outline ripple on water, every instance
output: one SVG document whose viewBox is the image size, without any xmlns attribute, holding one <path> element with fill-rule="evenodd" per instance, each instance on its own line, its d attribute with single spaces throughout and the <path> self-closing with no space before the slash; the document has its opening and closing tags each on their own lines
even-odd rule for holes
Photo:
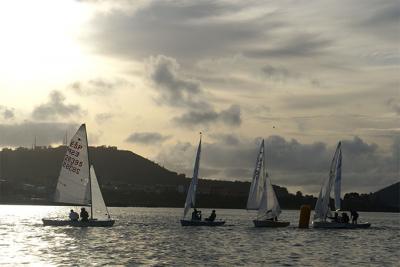
<svg viewBox="0 0 400 267">
<path fill-rule="evenodd" d="M 362 213 L 361 218 L 374 224 L 370 229 L 348 230 L 331 230 L 297 229 L 298 211 L 284 211 L 282 217 L 292 223 L 292 227 L 277 229 L 258 229 L 253 227 L 251 219 L 252 214 L 241 210 L 217 210 L 218 216 L 227 220 L 230 225 L 215 228 L 199 227 L 181 227 L 179 221 L 182 209 L 154 208 L 110 208 L 117 221 L 113 228 L 42 227 L 41 217 L 62 216 L 68 212 L 69 207 L 14 207 L 9 212 L 9 206 L 0 206 L 0 212 L 4 215 L 0 224 L 0 266 L 28 264 L 44 266 L 49 265 L 71 265 L 71 261 L 77 265 L 138 265 L 161 266 L 245 266 L 254 265 L 277 266 L 346 266 L 351 265 L 396 266 L 400 259 L 400 218 L 399 214 L 371 213 Z M 210 211 L 202 210 L 206 214 Z"/>
</svg>

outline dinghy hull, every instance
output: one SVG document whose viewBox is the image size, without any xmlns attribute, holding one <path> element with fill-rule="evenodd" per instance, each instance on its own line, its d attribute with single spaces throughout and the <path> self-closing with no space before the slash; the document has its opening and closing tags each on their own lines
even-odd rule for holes
<svg viewBox="0 0 400 267">
<path fill-rule="evenodd" d="M 356 229 L 369 228 L 371 224 L 367 222 L 368 223 L 361 223 L 357 224 L 347 223 L 327 222 L 319 222 L 315 221 L 311 224 L 313 224 L 313 228 L 328 229 Z"/>
<path fill-rule="evenodd" d="M 279 221 L 263 220 L 253 220 L 255 227 L 270 227 L 274 228 L 279 227 L 286 227 L 290 225 L 290 222 Z"/>
<path fill-rule="evenodd" d="M 44 227 L 45 226 L 63 226 L 84 227 L 110 227 L 114 225 L 115 221 L 116 220 L 90 220 L 86 222 L 78 221 L 65 220 L 47 219 L 42 219 Z"/>
<path fill-rule="evenodd" d="M 225 224 L 225 221 L 202 221 L 186 220 L 182 220 L 180 221 L 182 226 L 221 226 Z"/>
</svg>

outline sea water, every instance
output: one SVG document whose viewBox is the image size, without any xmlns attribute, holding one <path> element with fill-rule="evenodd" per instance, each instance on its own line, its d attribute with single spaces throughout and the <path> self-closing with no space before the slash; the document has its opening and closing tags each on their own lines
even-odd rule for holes
<svg viewBox="0 0 400 267">
<path fill-rule="evenodd" d="M 400 256 L 400 214 L 388 213 L 374 213 L 360 212 L 360 221 L 373 223 L 371 228 L 351 230 L 297 229 L 299 211 L 283 210 L 280 220 L 290 220 L 290 227 L 277 229 L 253 228 L 252 220 L 255 214 L 244 210 L 217 210 L 217 218 L 226 220 L 226 225 L 221 227 L 182 227 L 179 222 L 184 209 L 172 208 L 110 208 L 111 215 L 116 221 L 115 226 L 108 228 L 82 228 L 42 226 L 41 217 L 52 217 L 67 218 L 70 207 L 28 206 L 0 205 L 0 266 L 30 265 L 41 266 L 78 265 L 108 265 L 135 266 L 139 265 L 158 266 L 399 266 Z M 210 210 L 202 209 L 203 216 L 209 216 Z"/>
</svg>

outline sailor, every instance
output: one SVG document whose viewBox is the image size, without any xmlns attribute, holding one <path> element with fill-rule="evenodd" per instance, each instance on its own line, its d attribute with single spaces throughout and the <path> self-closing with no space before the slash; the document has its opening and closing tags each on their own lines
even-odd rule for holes
<svg viewBox="0 0 400 267">
<path fill-rule="evenodd" d="M 78 213 L 71 209 L 69 215 L 70 220 L 73 221 L 78 221 L 79 217 L 79 214 Z"/>
<path fill-rule="evenodd" d="M 201 220 L 201 211 L 198 211 L 195 207 L 192 213 L 192 220 Z"/>
<path fill-rule="evenodd" d="M 204 220 L 212 222 L 214 221 L 216 217 L 216 213 L 215 210 L 212 210 L 212 211 L 211 215 L 207 218 Z"/>
<path fill-rule="evenodd" d="M 86 212 L 85 208 L 81 208 L 80 217 L 82 222 L 87 222 L 89 217 L 89 215 L 87 211 Z"/>
<path fill-rule="evenodd" d="M 357 220 L 359 216 L 357 212 L 358 211 L 352 210 L 350 211 L 351 215 L 352 221 L 353 224 L 357 224 Z"/>
<path fill-rule="evenodd" d="M 345 223 L 349 223 L 350 219 L 346 212 L 343 212 L 342 215 L 342 222 Z"/>
<path fill-rule="evenodd" d="M 342 219 L 338 216 L 338 212 L 335 212 L 334 215 L 334 217 L 327 217 L 331 219 L 332 219 L 333 222 L 340 222 L 341 220 Z"/>
</svg>

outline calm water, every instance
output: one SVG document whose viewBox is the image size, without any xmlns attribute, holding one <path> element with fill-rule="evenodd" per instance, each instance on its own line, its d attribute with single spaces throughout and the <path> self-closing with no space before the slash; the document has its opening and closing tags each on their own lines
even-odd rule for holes
<svg viewBox="0 0 400 267">
<path fill-rule="evenodd" d="M 180 227 L 179 220 L 183 209 L 159 208 L 111 208 L 111 213 L 117 221 L 114 227 L 108 228 L 43 227 L 41 223 L 41 217 L 60 216 L 68 213 L 69 208 L 61 207 L 29 206 L 12 206 L 2 205 L 0 209 L 0 266 L 29 264 L 43 266 L 66 265 L 133 265 L 178 266 L 210 265 L 229 266 L 247 265 L 254 266 L 348 266 L 352 264 L 356 266 L 399 266 L 400 256 L 400 214 L 380 213 L 360 213 L 360 221 L 370 221 L 372 225 L 371 229 L 348 230 L 316 230 L 312 229 L 302 230 L 295 228 L 298 221 L 298 211 L 283 211 L 281 218 L 291 221 L 291 227 L 279 229 L 257 229 L 253 227 L 250 218 L 254 215 L 243 210 L 217 210 L 218 217 L 226 219 L 228 225 L 216 228 L 198 227 Z M 209 210 L 202 209 L 204 215 L 208 215 Z"/>
</svg>

